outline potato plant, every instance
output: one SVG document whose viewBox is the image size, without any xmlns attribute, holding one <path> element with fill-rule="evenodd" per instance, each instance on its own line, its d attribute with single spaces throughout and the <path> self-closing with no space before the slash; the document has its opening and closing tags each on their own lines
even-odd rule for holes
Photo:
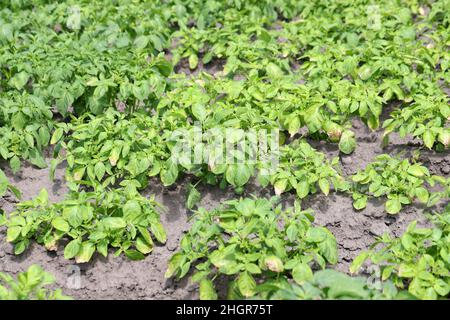
<svg viewBox="0 0 450 320">
<path fill-rule="evenodd" d="M 399 288 L 406 288 L 413 295 L 421 299 L 435 299 L 448 297 L 450 290 L 450 265 L 449 261 L 450 243 L 450 207 L 448 204 L 443 212 L 432 216 L 431 219 L 434 224 L 433 228 L 417 228 L 417 221 L 412 222 L 404 233 L 398 238 L 385 234 L 372 245 L 370 250 L 362 252 L 353 262 L 350 271 L 356 273 L 367 260 L 380 267 L 380 276 L 383 281 L 389 279 Z"/>
<path fill-rule="evenodd" d="M 286 191 L 293 189 L 301 200 L 311 193 L 316 193 L 319 189 L 323 194 L 328 195 L 332 187 L 336 191 L 343 191 L 348 189 L 348 184 L 339 172 L 338 163 L 338 158 L 334 158 L 331 162 L 327 160 L 324 154 L 319 152 L 314 149 L 305 141 L 298 140 L 281 149 L 281 158 L 276 173 L 269 177 L 270 183 L 274 186 L 275 194 L 279 195 Z M 263 185 L 267 185 L 267 181 L 260 179 Z"/>
<path fill-rule="evenodd" d="M 71 300 L 71 297 L 64 296 L 61 289 L 51 290 L 45 287 L 47 287 L 55 282 L 54 276 L 46 272 L 38 265 L 31 265 L 27 271 L 19 273 L 16 280 L 10 275 L 0 271 L 0 300 Z"/>
<path fill-rule="evenodd" d="M 223 149 L 218 154 L 213 135 L 203 134 L 201 142 L 193 138 L 195 127 L 191 125 L 178 133 L 168 130 L 161 134 L 159 127 L 161 124 L 156 117 L 152 117 L 138 113 L 128 116 L 112 109 L 110 109 L 101 116 L 94 117 L 87 114 L 68 125 L 60 124 L 52 136 L 51 143 L 56 145 L 57 150 L 65 149 L 65 157 L 68 163 L 67 178 L 69 182 L 85 184 L 92 186 L 99 184 L 106 186 L 113 184 L 123 179 L 138 179 L 143 189 L 148 183 L 149 177 L 158 175 L 165 186 L 174 184 L 181 173 L 193 174 L 209 184 L 232 185 L 237 192 L 242 192 L 244 186 L 252 176 L 258 175 L 261 184 L 266 187 L 268 183 L 273 184 L 277 195 L 295 188 L 300 199 L 317 191 L 317 186 L 327 195 L 332 187 L 336 190 L 345 190 L 349 187 L 339 172 L 337 157 L 324 168 L 325 156 L 315 150 L 305 141 L 298 141 L 280 149 L 281 162 L 276 171 L 268 174 L 267 165 L 260 160 L 250 164 L 245 163 L 245 159 L 256 158 L 257 136 L 248 134 L 243 130 L 224 127 L 214 127 L 216 132 L 227 138 L 227 143 L 233 143 L 234 153 L 223 158 Z M 207 110 L 193 105 L 194 115 L 202 119 L 206 119 Z M 185 149 L 176 151 L 175 144 L 181 145 Z M 194 157 L 200 155 L 201 163 L 196 163 Z M 59 161 L 54 161 L 52 169 Z"/>
<path fill-rule="evenodd" d="M 319 140 L 327 140 L 334 143 L 340 142 L 339 146 L 342 152 L 349 154 L 353 151 L 356 145 L 354 134 L 348 129 L 350 117 L 343 115 L 336 114 L 334 102 L 326 103 L 323 97 L 311 90 L 305 85 L 299 85 L 292 83 L 300 80 L 299 75 L 271 76 L 260 75 L 254 71 L 250 71 L 245 79 L 239 80 L 224 78 L 217 79 L 207 74 L 199 74 L 194 81 L 182 77 L 177 78 L 172 89 L 160 101 L 158 108 L 165 125 L 174 128 L 186 127 L 191 123 L 189 117 L 193 120 L 201 123 L 203 127 L 209 128 L 220 127 L 232 127 L 242 129 L 277 128 L 287 135 L 296 136 L 303 129 L 308 130 L 303 134 Z"/>
<path fill-rule="evenodd" d="M 448 98 L 437 94 L 434 100 L 424 96 L 418 97 L 414 103 L 408 108 L 395 111 L 392 118 L 387 120 L 383 124 L 386 136 L 393 131 L 398 131 L 401 137 L 404 137 L 408 134 L 412 134 L 412 136 L 421 138 L 425 146 L 430 149 L 435 145 L 440 145 L 444 149 L 448 148 L 450 144 L 450 129 L 447 124 L 450 120 L 450 110 Z"/>
<path fill-rule="evenodd" d="M 332 269 L 326 269 L 314 272 L 313 277 L 300 285 L 292 282 L 285 278 L 267 281 L 257 287 L 258 297 L 263 299 L 284 300 L 335 300 L 339 299 L 348 300 L 370 300 L 415 299 L 414 296 L 403 290 L 398 290 L 392 282 L 388 281 L 384 282 L 380 287 L 371 286 L 367 278 L 363 277 L 352 277 L 344 273 L 336 271 Z"/>
<path fill-rule="evenodd" d="M 193 218 L 192 228 L 181 240 L 179 252 L 175 253 L 169 261 L 166 277 L 184 278 L 193 270 L 191 280 L 200 283 L 200 299 L 217 299 L 217 294 L 214 283 L 219 277 L 227 276 L 229 280 L 228 298 L 249 298 L 255 296 L 257 283 L 291 276 L 298 284 L 311 279 L 313 275 L 312 268 L 325 268 L 327 264 L 335 264 L 337 260 L 337 249 L 336 240 L 330 231 L 323 227 L 312 227 L 313 216 L 311 210 L 302 211 L 299 204 L 292 208 L 284 210 L 279 206 L 275 206 L 274 200 L 243 198 L 245 199 L 227 201 L 223 206 L 211 211 L 200 208 Z"/>
<path fill-rule="evenodd" d="M 138 260 L 142 259 L 153 250 L 154 240 L 160 243 L 166 243 L 166 233 L 161 223 L 157 209 L 159 205 L 152 199 L 148 199 L 138 194 L 135 185 L 131 182 L 125 187 L 120 189 L 73 192 L 69 194 L 66 200 L 56 203 L 49 202 L 47 190 L 43 189 L 37 197 L 31 200 L 19 203 L 16 210 L 7 217 L 2 219 L 7 228 L 6 240 L 14 244 L 14 253 L 18 255 L 24 252 L 33 240 L 45 246 L 48 251 L 57 251 L 60 245 L 64 245 L 64 258 L 69 259 L 75 258 L 77 263 L 84 263 L 90 261 L 95 251 L 107 258 L 110 248 L 115 248 L 115 256 L 123 253 L 132 260 Z"/>
<path fill-rule="evenodd" d="M 435 197 L 427 188 L 427 184 L 432 186 L 438 181 L 443 180 L 436 176 L 431 176 L 428 169 L 419 163 L 410 163 L 408 159 L 401 160 L 401 159 L 384 154 L 379 156 L 363 170 L 359 171 L 351 177 L 354 183 L 353 190 L 353 207 L 358 210 L 365 208 L 368 199 L 372 197 L 383 197 L 387 198 L 385 205 L 386 212 L 390 214 L 397 214 L 401 209 L 403 205 L 409 204 L 416 199 L 425 204 L 429 202 L 430 196 Z"/>
<path fill-rule="evenodd" d="M 31 91 L 42 99 L 48 105 L 54 104 L 58 112 L 65 116 L 72 108 L 78 114 L 88 110 L 98 115 L 118 99 L 125 103 L 129 111 L 139 107 L 139 102 L 153 103 L 164 90 L 166 84 L 165 79 L 171 72 L 173 66 L 158 54 L 162 51 L 167 35 L 164 30 L 163 15 L 144 15 L 145 9 L 156 12 L 156 6 L 137 4 L 128 10 L 128 14 L 121 18 L 140 18 L 140 27 L 123 29 L 119 27 L 118 15 L 112 20 L 106 21 L 113 10 L 120 10 L 126 4 L 122 1 L 116 4 L 84 1 L 76 3 L 69 1 L 53 5 L 43 5 L 45 16 L 39 11 L 29 10 L 3 11 L 1 17 L 3 26 L 1 42 L 7 44 L 2 52 L 0 68 L 5 76 L 2 81 L 3 87 L 20 91 L 26 89 Z M 37 33 L 36 37 L 27 36 L 31 33 Z M 149 29 L 153 30 L 151 35 L 146 35 Z"/>
<path fill-rule="evenodd" d="M 44 168 L 48 166 L 43 157 L 43 151 L 49 145 L 51 132 L 54 126 L 53 115 L 50 106 L 43 101 L 39 96 L 29 94 L 25 92 L 21 94 L 0 94 L 0 159 L 8 161 L 10 166 L 14 173 L 19 172 L 21 165 L 21 159 L 25 159 L 34 165 L 40 168 Z"/>
</svg>

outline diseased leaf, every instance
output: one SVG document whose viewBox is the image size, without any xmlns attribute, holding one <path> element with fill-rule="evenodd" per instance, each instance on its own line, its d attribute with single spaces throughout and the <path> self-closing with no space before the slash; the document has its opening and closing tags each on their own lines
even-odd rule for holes
<svg viewBox="0 0 450 320">
<path fill-rule="evenodd" d="M 214 288 L 214 286 L 211 280 L 207 279 L 202 279 L 200 282 L 199 290 L 199 294 L 200 300 L 217 300 L 217 294 Z"/>
<path fill-rule="evenodd" d="M 356 141 L 355 136 L 353 132 L 349 130 L 345 130 L 342 134 L 339 143 L 339 150 L 344 153 L 347 154 L 351 154 L 354 150 L 356 147 Z"/>
<path fill-rule="evenodd" d="M 401 209 L 401 207 L 402 207 L 400 202 L 399 199 L 391 199 L 386 202 L 385 207 L 386 211 L 390 214 L 394 214 L 398 213 Z"/>
<path fill-rule="evenodd" d="M 308 281 L 310 281 L 313 277 L 313 273 L 311 269 L 307 264 L 303 263 L 298 263 L 293 269 L 292 271 L 292 275 L 295 282 L 301 285 Z"/>
<path fill-rule="evenodd" d="M 253 296 L 255 294 L 256 284 L 255 280 L 254 279 L 251 274 L 247 272 L 242 272 L 244 273 L 241 273 L 237 281 L 237 284 L 240 291 L 243 296 L 248 298 L 249 297 Z"/>
</svg>

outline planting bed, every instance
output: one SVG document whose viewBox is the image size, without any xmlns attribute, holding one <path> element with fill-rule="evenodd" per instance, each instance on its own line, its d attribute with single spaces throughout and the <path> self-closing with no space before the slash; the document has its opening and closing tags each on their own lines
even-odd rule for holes
<svg viewBox="0 0 450 320">
<path fill-rule="evenodd" d="M 64 259 L 62 252 L 50 253 L 44 248 L 34 244 L 27 253 L 21 256 L 14 256 L 12 245 L 5 242 L 6 233 L 4 227 L 0 235 L 1 248 L 0 259 L 2 270 L 14 274 L 26 270 L 31 264 L 36 263 L 55 275 L 57 286 L 63 288 L 65 293 L 79 299 L 198 299 L 198 286 L 185 280 L 181 281 L 167 280 L 164 276 L 169 258 L 179 247 L 179 240 L 189 228 L 189 212 L 185 207 L 186 181 L 181 181 L 175 189 L 167 190 L 157 182 L 144 192 L 155 194 L 157 199 L 166 207 L 162 221 L 168 232 L 168 243 L 164 246 L 158 246 L 152 254 L 142 261 L 129 261 L 126 257 L 94 258 L 92 262 L 80 266 L 80 289 L 67 288 L 73 284 L 74 263 Z M 427 219 L 422 215 L 423 205 L 414 205 L 405 209 L 403 215 L 389 216 L 383 211 L 383 202 L 373 201 L 362 213 L 353 210 L 351 198 L 343 195 L 336 194 L 331 196 L 317 195 L 306 200 L 304 206 L 313 208 L 316 213 L 316 223 L 330 229 L 336 237 L 339 247 L 339 261 L 336 268 L 348 273 L 348 266 L 356 255 L 373 243 L 375 237 L 387 232 L 396 236 L 402 235 L 410 221 L 417 220 L 421 226 L 427 226 Z M 37 195 L 42 187 L 50 190 L 51 200 L 60 201 L 67 190 L 64 183 L 64 175 L 65 165 L 58 168 L 55 182 L 48 180 L 48 169 L 37 169 L 27 165 L 18 177 L 7 171 L 14 184 L 23 191 L 24 200 Z M 353 155 L 341 157 L 341 162 L 346 173 L 351 174 L 357 169 L 362 168 L 381 152 L 380 143 L 380 134 L 368 132 L 359 122 L 354 126 L 358 134 L 358 146 Z M 223 191 L 218 188 L 200 187 L 202 198 L 200 205 L 212 209 L 223 201 L 237 197 L 232 190 Z M 424 152 L 422 160 L 433 173 L 449 177 L 450 159 L 448 152 L 443 155 L 437 155 L 431 152 Z M 392 144 L 392 149 L 410 151 L 415 148 L 412 141 L 397 139 Z M 251 184 L 245 194 L 267 196 L 273 195 L 272 190 L 263 189 Z M 9 197 L 3 197 L 2 204 L 8 212 L 12 210 L 16 201 Z M 335 156 L 339 151 L 335 148 L 328 148 L 321 146 L 329 156 Z M 286 196 L 286 203 L 292 206 L 295 196 Z"/>
<path fill-rule="evenodd" d="M 36 264 L 56 278 L 50 286 L 75 299 L 148 299 L 281 298 L 285 299 L 394 298 L 448 299 L 450 290 L 450 196 L 449 1 L 351 1 L 197 1 L 193 0 L 171 1 L 80 1 L 10 0 L 0 5 L 0 193 L 0 273 L 16 276 Z M 254 164 L 226 163 L 222 168 L 207 140 L 193 142 L 187 137 L 196 126 L 205 131 L 231 129 L 232 144 L 249 143 L 240 132 L 275 129 L 279 134 L 276 172 L 264 177 L 258 174 L 271 165 L 267 159 Z M 209 159 L 195 164 L 173 145 L 173 134 L 181 129 L 181 146 L 201 147 Z M 371 246 L 377 241 L 394 248 L 380 258 Z M 374 271 L 367 266 L 376 266 L 378 286 L 373 286 Z M 19 20 L 30 15 L 28 24 Z"/>
</svg>

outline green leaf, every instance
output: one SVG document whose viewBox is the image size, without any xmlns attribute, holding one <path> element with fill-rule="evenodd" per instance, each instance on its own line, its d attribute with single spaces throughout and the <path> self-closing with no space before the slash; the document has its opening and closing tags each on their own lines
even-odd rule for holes
<svg viewBox="0 0 450 320">
<path fill-rule="evenodd" d="M 50 168 L 49 172 L 50 180 L 53 181 L 54 181 L 55 177 L 55 173 L 58 165 L 60 164 L 60 160 L 58 159 L 52 159 L 50 163 Z"/>
<path fill-rule="evenodd" d="M 102 220 L 102 224 L 108 229 L 113 230 L 119 229 L 123 229 L 126 227 L 126 223 L 124 219 L 119 217 L 107 217 Z"/>
<path fill-rule="evenodd" d="M 85 263 L 89 262 L 92 257 L 92 256 L 95 251 L 95 245 L 92 243 L 89 242 L 85 242 L 81 244 L 81 248 L 76 257 L 75 258 L 76 263 Z"/>
<path fill-rule="evenodd" d="M 74 239 L 76 240 L 73 240 L 67 244 L 64 250 L 64 258 L 69 260 L 70 259 L 74 258 L 79 252 L 81 248 L 81 243 L 78 239 Z"/>
<path fill-rule="evenodd" d="M 429 194 L 427 190 L 423 187 L 417 187 L 415 190 L 415 194 L 419 200 L 419 201 L 423 203 L 427 203 L 429 198 Z"/>
<path fill-rule="evenodd" d="M 60 217 L 56 217 L 56 218 L 52 220 L 52 226 L 56 229 L 58 230 L 66 233 L 70 231 L 70 226 L 68 222 L 62 218 Z"/>
<path fill-rule="evenodd" d="M 37 167 L 42 169 L 47 167 L 47 163 L 45 161 L 43 157 L 39 151 L 35 149 L 31 149 L 29 155 L 29 161 L 34 165 Z"/>
<path fill-rule="evenodd" d="M 163 44 L 161 38 L 156 35 L 152 34 L 149 37 L 153 44 L 155 49 L 158 51 L 163 51 Z"/>
<path fill-rule="evenodd" d="M 308 229 L 305 240 L 309 242 L 316 242 L 316 243 L 324 241 L 326 239 L 327 235 L 323 228 L 319 227 L 313 227 L 309 229 Z"/>
<path fill-rule="evenodd" d="M 168 160 L 167 160 L 164 168 L 162 169 L 160 175 L 162 183 L 163 181 L 164 186 L 169 186 L 173 184 L 177 180 L 178 174 L 178 166 L 170 159 Z"/>
<path fill-rule="evenodd" d="M 241 273 L 237 281 L 237 284 L 239 289 L 241 293 L 244 297 L 248 298 L 254 295 L 256 287 L 256 283 L 254 279 L 251 274 L 247 272 L 242 272 L 244 273 Z"/>
<path fill-rule="evenodd" d="M 27 246 L 28 241 L 27 240 L 23 240 L 16 243 L 15 242 L 14 249 L 14 253 L 15 255 L 19 255 L 23 253 L 25 250 Z"/>
<path fill-rule="evenodd" d="M 132 219 L 136 217 L 141 215 L 142 210 L 141 206 L 138 201 L 134 200 L 128 200 L 125 204 L 122 209 L 124 217 L 127 219 Z"/>
<path fill-rule="evenodd" d="M 5 225 L 7 221 L 6 216 L 4 213 L 1 212 L 3 212 L 0 208 L 0 226 L 1 226 Z"/>
<path fill-rule="evenodd" d="M 167 239 L 166 233 L 162 224 L 158 222 L 153 222 L 150 227 L 152 233 L 155 237 L 160 243 L 165 243 Z"/>
<path fill-rule="evenodd" d="M 422 166 L 418 164 L 414 164 L 410 166 L 409 166 L 407 170 L 408 173 L 416 177 L 422 177 L 426 175 L 428 171 L 427 170 L 427 169 Z"/>
<path fill-rule="evenodd" d="M 299 130 L 301 125 L 300 118 L 297 116 L 292 116 L 289 121 L 288 124 L 288 131 L 290 135 L 290 136 L 294 136 Z"/>
<path fill-rule="evenodd" d="M 20 90 L 25 86 L 28 81 L 30 77 L 29 74 L 24 71 L 21 71 L 13 76 L 10 80 L 9 83 L 10 86 L 14 87 L 18 90 Z"/>
<path fill-rule="evenodd" d="M 168 265 L 168 267 L 165 273 L 165 278 L 169 278 L 173 276 L 180 266 L 185 260 L 185 259 L 182 253 L 180 252 L 176 253 L 170 258 Z"/>
<path fill-rule="evenodd" d="M 353 260 L 351 265 L 349 269 L 352 274 L 357 273 L 363 264 L 367 259 L 369 256 L 369 252 L 363 252 L 360 254 Z"/>
<path fill-rule="evenodd" d="M 292 224 L 286 229 L 286 233 L 288 237 L 289 241 L 294 242 L 297 238 L 298 232 L 298 228 L 293 224 Z"/>
<path fill-rule="evenodd" d="M 399 265 L 398 270 L 398 274 L 400 277 L 411 278 L 415 275 L 416 272 L 415 267 L 414 265 L 402 263 L 402 264 Z"/>
<path fill-rule="evenodd" d="M 295 282 L 301 285 L 308 281 L 310 281 L 313 277 L 313 273 L 310 267 L 305 263 L 299 263 L 293 268 L 292 273 L 292 275 Z"/>
<path fill-rule="evenodd" d="M 372 69 L 371 67 L 367 65 L 363 65 L 359 70 L 358 72 L 358 76 L 359 76 L 361 80 L 368 80 L 372 75 Z"/>
<path fill-rule="evenodd" d="M 60 141 L 63 136 L 64 132 L 63 128 L 57 128 L 54 132 L 51 138 L 50 143 L 52 145 Z"/>
<path fill-rule="evenodd" d="M 391 199 L 386 202 L 385 207 L 386 212 L 387 212 L 390 214 L 394 214 L 398 213 L 401 209 L 402 206 L 400 200 L 398 199 Z"/>
<path fill-rule="evenodd" d="M 195 69 L 198 65 L 198 58 L 197 54 L 193 53 L 191 54 L 190 55 L 188 59 L 189 64 L 189 68 L 191 69 Z"/>
<path fill-rule="evenodd" d="M 41 206 L 45 206 L 47 205 L 49 200 L 48 195 L 48 193 L 46 189 L 44 187 L 39 193 L 38 197 L 35 198 L 36 202 L 37 200 Z"/>
<path fill-rule="evenodd" d="M 314 282 L 321 287 L 329 288 L 327 295 L 329 299 L 348 298 L 363 299 L 367 299 L 370 292 L 365 289 L 366 281 L 363 281 L 359 278 L 353 278 L 343 273 L 342 273 L 329 269 L 317 271 L 314 275 Z"/>
<path fill-rule="evenodd" d="M 64 91 L 64 92 L 60 98 L 56 99 L 56 105 L 58 112 L 62 114 L 64 116 L 66 116 L 68 112 L 70 106 L 74 103 L 74 99 L 73 95 L 69 92 L 68 91 Z"/>
<path fill-rule="evenodd" d="M 248 165 L 239 163 L 240 164 L 233 164 L 229 165 L 226 171 L 226 180 L 232 185 L 236 187 L 241 187 L 245 185 L 247 183 L 251 176 L 251 170 Z"/>
<path fill-rule="evenodd" d="M 138 251 L 144 254 L 149 254 L 153 249 L 153 247 L 152 242 L 148 242 L 142 237 L 137 237 L 135 246 Z"/>
<path fill-rule="evenodd" d="M 243 215 L 247 217 L 252 215 L 255 211 L 256 207 L 255 205 L 255 201 L 251 199 L 247 198 L 246 198 L 244 199 L 243 199 L 235 206 L 237 211 Z"/>
<path fill-rule="evenodd" d="M 201 197 L 201 195 L 199 191 L 193 185 L 189 185 L 188 190 L 188 195 L 187 199 L 186 204 L 187 209 L 192 210 L 193 207 L 200 201 Z"/>
<path fill-rule="evenodd" d="M 309 185 L 308 181 L 304 178 L 297 184 L 296 189 L 296 191 L 299 198 L 302 199 L 306 197 L 309 193 Z"/>
<path fill-rule="evenodd" d="M 351 154 L 354 150 L 356 147 L 356 142 L 355 135 L 352 131 L 348 130 L 345 130 L 342 134 L 339 143 L 339 150 L 345 154 Z"/>
<path fill-rule="evenodd" d="M 134 250 L 127 250 L 126 249 L 125 254 L 129 259 L 134 261 L 141 260 L 145 259 L 145 257 L 141 252 Z"/>
<path fill-rule="evenodd" d="M 157 61 L 155 65 L 157 65 L 156 66 L 163 76 L 167 77 L 172 73 L 173 69 L 173 68 L 172 64 L 168 61 L 166 59 L 162 58 Z"/>
<path fill-rule="evenodd" d="M 97 178 L 100 182 L 103 178 L 106 170 L 104 163 L 103 165 L 103 162 L 97 162 L 94 168 L 94 171 Z"/>
<path fill-rule="evenodd" d="M 434 284 L 433 287 L 436 292 L 441 296 L 444 297 L 448 295 L 450 291 L 450 284 L 442 279 L 437 279 Z"/>
<path fill-rule="evenodd" d="M 413 237 L 410 234 L 406 233 L 401 237 L 401 242 L 403 246 L 406 250 L 410 250 L 414 245 Z"/>
<path fill-rule="evenodd" d="M 440 142 L 445 146 L 443 147 L 448 148 L 450 145 L 450 130 L 443 130 L 443 131 L 439 133 L 438 138 L 439 142 Z"/>
<path fill-rule="evenodd" d="M 320 251 L 327 261 L 332 264 L 336 264 L 338 260 L 338 252 L 337 245 L 336 241 L 334 237 L 329 231 L 325 229 L 328 233 L 326 239 L 318 244 Z"/>
<path fill-rule="evenodd" d="M 6 176 L 2 170 L 0 168 L 0 197 L 4 196 L 5 195 L 7 191 L 9 186 L 9 182 Z"/>
<path fill-rule="evenodd" d="M 21 232 L 22 228 L 23 227 L 17 226 L 11 226 L 13 227 L 9 227 L 7 231 L 7 236 L 6 240 L 9 242 L 12 242 L 16 240 L 19 236 Z"/>
<path fill-rule="evenodd" d="M 12 116 L 11 121 L 11 123 L 14 129 L 18 131 L 24 129 L 26 122 L 26 120 L 22 112 L 17 112 Z"/>
<path fill-rule="evenodd" d="M 428 149 L 432 149 L 433 146 L 435 142 L 435 135 L 430 131 L 432 130 L 426 130 L 423 134 L 423 138 L 422 136 L 425 145 Z"/>
<path fill-rule="evenodd" d="M 236 174 L 234 178 L 235 186 L 240 187 L 244 186 L 249 180 L 252 174 L 252 172 L 248 165 L 242 164 L 238 164 L 236 170 Z"/>
<path fill-rule="evenodd" d="M 21 164 L 19 158 L 17 156 L 13 156 L 10 160 L 10 162 L 9 162 L 12 172 L 15 174 L 20 170 L 21 166 Z"/>
<path fill-rule="evenodd" d="M 104 239 L 100 241 L 99 242 L 97 245 L 97 250 L 102 256 L 107 257 L 108 255 L 108 244 L 107 240 Z"/>
<path fill-rule="evenodd" d="M 277 65 L 273 63 L 269 63 L 266 67 L 266 72 L 269 79 L 274 80 L 283 77 L 283 71 Z"/>
<path fill-rule="evenodd" d="M 262 271 L 261 270 L 256 264 L 252 263 L 248 263 L 247 265 L 246 263 L 246 271 L 250 272 L 252 274 L 261 274 Z"/>
<path fill-rule="evenodd" d="M 40 127 L 38 131 L 39 139 L 41 145 L 43 146 L 47 146 L 50 140 L 50 135 L 48 129 L 45 127 Z"/>
<path fill-rule="evenodd" d="M 322 179 L 319 180 L 319 186 L 322 192 L 326 195 L 330 194 L 329 193 L 330 187 L 330 185 L 327 179 L 322 178 Z"/>
<path fill-rule="evenodd" d="M 13 31 L 14 29 L 11 23 L 2 23 L 2 25 L 0 25 L 0 41 L 6 40 L 9 41 L 13 41 L 14 37 Z"/>
<path fill-rule="evenodd" d="M 353 205 L 356 210 L 360 210 L 366 207 L 367 203 L 367 196 L 363 196 L 357 199 L 353 202 Z"/>
<path fill-rule="evenodd" d="M 150 37 L 141 35 L 141 36 L 136 37 L 135 41 L 134 39 L 134 45 L 137 50 L 143 49 L 148 45 L 149 41 L 149 38 Z"/>
<path fill-rule="evenodd" d="M 143 239 L 147 244 L 152 245 L 153 245 L 153 242 L 151 236 L 149 232 L 146 228 L 142 227 L 138 227 L 138 229 Z"/>
<path fill-rule="evenodd" d="M 195 103 L 191 108 L 192 110 L 192 113 L 196 119 L 202 122 L 206 119 L 207 115 L 207 111 L 203 105 L 199 103 Z"/>
</svg>

